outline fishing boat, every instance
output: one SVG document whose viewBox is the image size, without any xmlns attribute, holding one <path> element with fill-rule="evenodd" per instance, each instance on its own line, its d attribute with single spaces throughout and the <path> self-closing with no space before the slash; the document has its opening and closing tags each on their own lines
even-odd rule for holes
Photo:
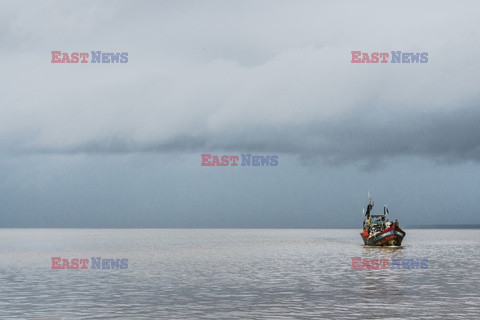
<svg viewBox="0 0 480 320">
<path fill-rule="evenodd" d="M 406 234 L 399 226 L 398 220 L 393 221 L 389 221 L 386 217 L 389 212 L 387 206 L 384 206 L 384 211 L 383 215 L 375 215 L 371 214 L 374 204 L 372 197 L 369 193 L 369 200 L 366 212 L 364 211 L 365 218 L 363 224 L 363 232 L 360 233 L 365 245 L 372 246 L 401 246 L 402 241 Z"/>
</svg>

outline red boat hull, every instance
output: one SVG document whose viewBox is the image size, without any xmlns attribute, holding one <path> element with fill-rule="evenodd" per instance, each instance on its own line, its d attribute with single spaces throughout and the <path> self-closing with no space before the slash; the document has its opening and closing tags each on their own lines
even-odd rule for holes
<svg viewBox="0 0 480 320">
<path fill-rule="evenodd" d="M 374 246 L 401 246 L 402 241 L 406 234 L 403 230 L 398 227 L 393 226 L 373 236 L 367 237 L 360 233 L 365 245 Z"/>
</svg>

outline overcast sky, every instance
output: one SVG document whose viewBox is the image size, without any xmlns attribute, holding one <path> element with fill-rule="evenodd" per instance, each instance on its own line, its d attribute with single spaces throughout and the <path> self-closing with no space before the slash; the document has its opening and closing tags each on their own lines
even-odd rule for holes
<svg viewBox="0 0 480 320">
<path fill-rule="evenodd" d="M 0 227 L 360 227 L 368 190 L 375 196 L 377 213 L 388 203 L 391 213 L 402 225 L 469 223 L 480 224 L 480 24 L 478 17 L 480 6 L 476 1 L 421 1 L 416 4 L 393 1 L 53 1 L 1 1 L 0 14 Z M 201 167 L 201 153 L 220 155 L 279 155 L 279 167 Z M 351 50 L 366 52 L 428 52 L 428 64 L 351 64 Z M 128 52 L 128 64 L 51 64 L 51 51 L 74 52 Z"/>
</svg>

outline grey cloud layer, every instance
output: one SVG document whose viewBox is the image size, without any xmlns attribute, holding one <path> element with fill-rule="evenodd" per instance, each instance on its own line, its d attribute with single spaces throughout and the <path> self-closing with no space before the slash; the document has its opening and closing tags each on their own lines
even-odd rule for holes
<svg viewBox="0 0 480 320">
<path fill-rule="evenodd" d="M 480 161 L 479 62 L 476 55 L 480 48 L 479 24 L 472 13 L 476 3 L 455 5 L 436 1 L 434 10 L 426 3 L 413 10 L 399 3 L 395 8 L 378 3 L 378 12 L 363 12 L 353 1 L 347 5 L 303 2 L 293 8 L 289 2 L 264 2 L 252 12 L 253 2 L 236 3 L 233 8 L 216 2 L 173 6 L 152 3 L 153 8 L 133 7 L 130 2 L 94 4 L 88 3 L 52 11 L 51 19 L 66 29 L 57 29 L 36 16 L 29 25 L 21 24 L 25 17 L 17 13 L 23 7 L 12 2 L 8 7 L 11 14 L 2 16 L 2 38 L 19 40 L 11 45 L 16 54 L 9 54 L 1 63 L 11 78 L 22 78 L 22 84 L 2 78 L 0 143 L 7 152 L 71 153 L 200 152 L 242 151 L 295 154 L 306 160 L 313 157 L 332 163 L 369 162 L 410 155 L 432 158 L 438 161 Z M 127 50 L 130 60 L 128 65 L 53 65 L 49 63 L 49 50 Z M 350 63 L 350 50 L 429 52 L 429 63 L 424 65 L 356 65 Z M 412 15 L 409 24 L 402 20 L 401 13 Z M 33 14 L 30 7 L 24 15 Z"/>
</svg>

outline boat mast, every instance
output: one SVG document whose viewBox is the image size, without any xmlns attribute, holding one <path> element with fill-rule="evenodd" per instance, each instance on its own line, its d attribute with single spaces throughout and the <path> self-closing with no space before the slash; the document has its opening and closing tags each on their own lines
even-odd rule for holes
<svg viewBox="0 0 480 320">
<path fill-rule="evenodd" d="M 366 215 L 367 217 L 370 216 L 370 213 L 373 208 L 374 204 L 373 199 L 369 192 L 368 191 L 369 202 L 368 202 Z"/>
</svg>

